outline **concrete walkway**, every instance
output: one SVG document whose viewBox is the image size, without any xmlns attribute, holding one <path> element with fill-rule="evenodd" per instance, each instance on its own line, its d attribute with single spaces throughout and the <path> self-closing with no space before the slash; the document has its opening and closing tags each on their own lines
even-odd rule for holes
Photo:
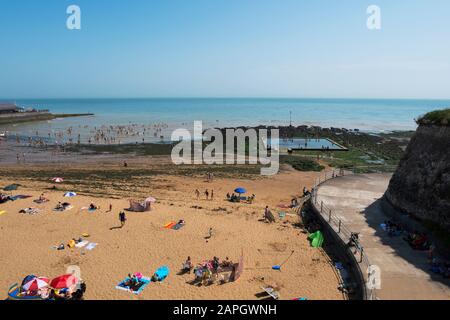
<svg viewBox="0 0 450 320">
<path fill-rule="evenodd" d="M 379 200 L 387 188 L 391 176 L 387 174 L 367 174 L 363 175 L 352 175 L 333 179 L 320 186 L 317 194 L 319 203 L 323 201 L 351 232 L 359 232 L 362 246 L 372 265 L 377 265 L 381 271 L 381 289 L 376 291 L 377 297 L 383 300 L 400 299 L 413 300 L 417 299 L 430 300 L 443 299 L 450 300 L 450 281 L 430 273 L 426 252 L 415 251 L 400 237 L 389 237 L 386 232 L 381 229 L 380 224 L 389 219 L 382 211 Z"/>
</svg>

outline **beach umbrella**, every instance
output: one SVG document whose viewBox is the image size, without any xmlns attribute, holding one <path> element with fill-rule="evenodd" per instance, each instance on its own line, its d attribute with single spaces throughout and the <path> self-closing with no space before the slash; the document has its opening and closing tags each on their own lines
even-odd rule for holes
<svg viewBox="0 0 450 320">
<path fill-rule="evenodd" d="M 17 190 L 20 185 L 16 184 L 14 184 L 6 186 L 3 190 L 6 191 L 10 191 Z"/>
<path fill-rule="evenodd" d="M 55 177 L 51 179 L 52 182 L 57 183 L 62 183 L 64 181 L 63 178 L 59 177 Z"/>
<path fill-rule="evenodd" d="M 244 188 L 240 187 L 237 188 L 233 191 L 239 194 L 243 194 L 247 192 L 248 191 Z"/>
<path fill-rule="evenodd" d="M 42 277 L 35 277 L 33 278 L 27 282 L 22 286 L 23 290 L 28 291 L 36 291 L 45 287 L 47 287 L 50 280 L 48 278 Z"/>
<path fill-rule="evenodd" d="M 155 203 L 156 201 L 156 199 L 152 197 L 147 197 L 149 198 L 145 199 L 145 202 Z"/>
<path fill-rule="evenodd" d="M 63 196 L 66 197 L 73 197 L 77 195 L 75 192 L 68 192 Z"/>
<path fill-rule="evenodd" d="M 58 277 L 51 280 L 50 285 L 52 288 L 57 289 L 69 288 L 74 285 L 78 283 L 78 279 L 73 275 L 67 274 L 68 275 L 63 275 Z"/>
</svg>

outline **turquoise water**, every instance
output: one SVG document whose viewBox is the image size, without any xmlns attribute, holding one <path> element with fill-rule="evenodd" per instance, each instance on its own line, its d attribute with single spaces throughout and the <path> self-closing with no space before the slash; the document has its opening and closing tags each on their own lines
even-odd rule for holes
<svg viewBox="0 0 450 320">
<path fill-rule="evenodd" d="M 19 100 L 15 101 L 19 106 L 47 109 L 54 113 L 80 113 L 91 112 L 96 114 L 92 117 L 59 119 L 51 121 L 0 127 L 0 131 L 2 130 L 29 135 L 37 130 L 41 135 L 48 131 L 53 132 L 71 127 L 78 128 L 83 127 L 87 132 L 95 127 L 125 125 L 134 124 L 148 126 L 164 122 L 167 126 L 162 134 L 167 137 L 174 128 L 182 127 L 192 129 L 194 120 L 202 120 L 204 128 L 246 125 L 254 126 L 259 125 L 289 125 L 291 112 L 293 125 L 315 125 L 325 127 L 340 127 L 365 131 L 414 130 L 416 126 L 414 119 L 427 112 L 436 109 L 450 107 L 450 100 L 380 100 L 358 99 L 207 99 L 91 99 L 39 100 Z"/>
</svg>

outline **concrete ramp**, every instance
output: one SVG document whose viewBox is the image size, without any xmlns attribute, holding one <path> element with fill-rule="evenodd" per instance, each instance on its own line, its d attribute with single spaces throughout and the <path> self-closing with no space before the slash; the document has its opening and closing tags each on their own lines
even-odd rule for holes
<svg viewBox="0 0 450 320">
<path fill-rule="evenodd" d="M 387 174 L 363 174 L 340 177 L 330 180 L 319 187 L 317 193 L 318 202 L 323 201 L 326 206 L 332 210 L 334 215 L 351 231 L 360 233 L 359 239 L 371 264 L 379 267 L 381 272 L 381 289 L 376 290 L 377 297 L 383 300 L 414 300 L 418 299 L 427 300 L 450 300 L 450 280 L 433 274 L 429 271 L 430 267 L 427 261 L 427 253 L 413 250 L 401 237 L 391 237 L 379 226 L 385 221 L 390 219 L 381 210 L 380 200 L 388 186 L 391 175 Z"/>
</svg>

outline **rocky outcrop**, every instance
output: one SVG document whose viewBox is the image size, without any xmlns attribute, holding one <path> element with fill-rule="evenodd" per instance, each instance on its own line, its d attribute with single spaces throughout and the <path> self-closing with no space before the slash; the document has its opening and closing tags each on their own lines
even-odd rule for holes
<svg viewBox="0 0 450 320">
<path fill-rule="evenodd" d="M 450 126 L 420 125 L 410 142 L 401 161 L 397 170 L 391 180 L 385 195 L 385 199 L 396 209 L 402 212 L 406 213 L 419 220 L 429 222 L 450 233 Z"/>
</svg>

